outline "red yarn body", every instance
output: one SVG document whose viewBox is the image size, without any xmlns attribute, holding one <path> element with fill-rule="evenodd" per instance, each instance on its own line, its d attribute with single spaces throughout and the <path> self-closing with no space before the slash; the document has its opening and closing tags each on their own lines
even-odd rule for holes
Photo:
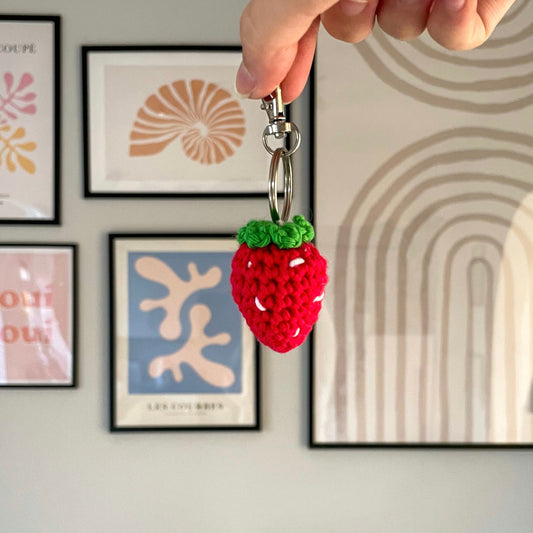
<svg viewBox="0 0 533 533">
<path fill-rule="evenodd" d="M 327 263 L 313 244 L 306 243 L 297 248 L 281 249 L 274 244 L 259 248 L 249 248 L 247 243 L 241 244 L 232 261 L 231 285 L 233 297 L 251 330 L 260 342 L 279 352 L 284 353 L 302 344 L 318 318 L 327 281 Z"/>
</svg>

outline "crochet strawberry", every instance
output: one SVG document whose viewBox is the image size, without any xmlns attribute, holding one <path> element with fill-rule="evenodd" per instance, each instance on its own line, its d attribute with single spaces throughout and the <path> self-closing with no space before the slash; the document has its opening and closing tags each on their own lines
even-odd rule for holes
<svg viewBox="0 0 533 533">
<path fill-rule="evenodd" d="M 240 246 L 232 261 L 231 285 L 233 297 L 251 330 L 260 342 L 279 352 L 284 353 L 303 343 L 318 318 L 327 281 L 327 262 L 310 241 L 314 238 L 313 226 L 302 217 L 298 215 L 290 222 L 280 225 L 265 221 L 251 221 L 244 227 L 239 230 L 238 239 Z"/>
</svg>

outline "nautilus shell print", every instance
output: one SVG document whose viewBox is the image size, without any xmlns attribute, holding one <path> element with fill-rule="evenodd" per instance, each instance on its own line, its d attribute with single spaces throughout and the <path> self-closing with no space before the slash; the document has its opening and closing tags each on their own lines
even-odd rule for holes
<svg viewBox="0 0 533 533">
<path fill-rule="evenodd" d="M 491 114 L 502 113 L 523 108 L 533 103 L 533 75 L 531 69 L 533 58 L 533 2 L 526 0 L 518 0 L 496 29 L 492 37 L 482 46 L 474 50 L 457 52 L 447 50 L 437 44 L 427 35 L 408 43 L 399 43 L 377 29 L 372 38 L 353 47 L 354 54 L 359 54 L 379 79 L 396 90 L 426 104 L 451 109 Z"/>
<path fill-rule="evenodd" d="M 154 156 L 166 149 L 170 144 L 179 139 L 184 153 L 187 157 L 204 165 L 210 165 L 220 163 L 231 157 L 241 145 L 245 131 L 245 116 L 240 104 L 229 92 L 214 83 L 197 79 L 190 80 L 178 80 L 163 86 L 149 96 L 138 111 L 130 136 L 130 156 Z"/>
</svg>

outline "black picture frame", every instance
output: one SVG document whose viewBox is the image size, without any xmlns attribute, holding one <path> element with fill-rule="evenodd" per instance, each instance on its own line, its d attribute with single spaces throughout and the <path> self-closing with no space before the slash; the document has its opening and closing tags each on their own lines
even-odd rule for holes
<svg viewBox="0 0 533 533">
<path fill-rule="evenodd" d="M 106 54 L 117 54 L 121 55 L 136 54 L 171 54 L 178 56 L 182 54 L 233 54 L 235 63 L 234 76 L 241 56 L 241 47 L 237 45 L 85 45 L 81 47 L 82 81 L 84 178 L 83 193 L 85 198 L 93 199 L 104 198 L 148 198 L 152 199 L 163 198 L 245 198 L 268 197 L 266 174 L 269 158 L 261 143 L 261 134 L 268 123 L 266 114 L 261 110 L 257 101 L 240 100 L 227 86 L 225 90 L 229 99 L 243 108 L 246 120 L 253 116 L 254 123 L 250 133 L 254 138 L 243 137 L 248 150 L 253 149 L 256 156 L 251 161 L 258 166 L 255 173 L 250 167 L 250 159 L 240 167 L 247 168 L 246 186 L 241 179 L 241 185 L 226 190 L 217 186 L 210 188 L 204 185 L 202 190 L 195 185 L 191 188 L 190 184 L 181 188 L 171 187 L 167 190 L 151 190 L 146 187 L 142 190 L 129 190 L 133 181 L 123 190 L 119 184 L 116 190 L 105 189 L 94 183 L 96 179 L 103 180 L 101 176 L 104 172 L 96 170 L 94 154 L 103 151 L 95 147 L 95 142 L 104 147 L 106 142 L 100 140 L 103 134 L 98 136 L 92 134 L 94 127 L 92 109 L 97 107 L 92 104 L 91 87 L 93 82 L 92 69 L 90 63 L 91 57 L 104 59 Z M 202 171 L 202 165 L 197 165 L 196 170 L 192 170 L 188 180 L 195 179 L 196 173 Z M 287 116 L 290 120 L 290 106 L 286 106 Z M 158 91 L 158 84 L 154 82 L 153 91 Z M 133 125 L 135 119 L 134 113 L 129 119 Z M 228 156 L 225 165 L 234 156 Z M 255 181 L 248 183 L 252 176 Z M 213 177 L 211 184 L 217 182 Z M 170 143 L 167 149 L 173 149 Z M 160 153 L 154 157 L 161 157 Z M 243 143 L 242 150 L 246 149 Z"/>
<path fill-rule="evenodd" d="M 76 388 L 78 384 L 78 268 L 79 247 L 77 243 L 65 242 L 39 242 L 35 243 L 21 242 L 1 242 L 0 247 L 0 262 L 3 251 L 7 249 L 13 249 L 20 253 L 34 249 L 56 251 L 67 250 L 71 253 L 70 270 L 70 286 L 66 289 L 71 298 L 62 304 L 70 304 L 69 314 L 70 338 L 65 340 L 67 347 L 70 343 L 70 360 L 65 364 L 70 365 L 69 379 L 64 381 L 54 380 L 47 381 L 34 379 L 24 382 L 20 379 L 6 382 L 0 381 L 0 389 L 9 389 Z M 15 290 L 11 287 L 2 289 L 2 285 L 9 282 L 8 272 L 4 271 L 0 283 L 0 301 L 6 299 L 7 307 L 0 302 L 0 308 L 3 320 L 10 316 L 6 312 L 21 304 L 25 296 L 21 293 L 31 294 L 32 287 L 17 293 L 16 297 L 11 294 L 8 299 L 7 291 L 14 294 Z M 51 292 L 48 300 L 41 294 L 40 301 L 47 301 L 43 307 L 55 309 L 48 322 L 42 318 L 39 319 L 46 324 L 40 329 L 53 328 L 56 324 L 59 331 L 61 320 L 56 313 L 55 292 Z M 0 332 L 0 344 L 5 344 L 7 333 L 4 328 L 10 327 L 3 322 Z M 18 264 L 19 277 L 27 269 L 27 265 Z M 46 342 L 39 343 L 43 346 L 52 342 L 49 338 L 54 336 L 53 332 Z M 31 281 L 31 272 L 27 271 L 24 275 L 28 277 L 27 281 Z M 3 370 L 8 363 L 0 360 Z M 27 308 L 31 308 L 32 304 L 26 304 Z M 35 338 L 35 328 L 32 334 Z M 57 287 L 62 287 L 59 282 Z M 48 361 L 45 365 L 50 366 Z"/>
<path fill-rule="evenodd" d="M 315 434 L 316 424 L 316 403 L 317 393 L 315 385 L 316 375 L 317 341 L 316 327 L 310 336 L 310 352 L 308 378 L 308 423 L 307 446 L 312 450 L 356 450 L 369 449 L 416 450 L 481 450 L 485 451 L 506 450 L 533 450 L 533 442 L 461 442 L 415 442 L 411 441 L 403 442 L 366 442 L 318 441 Z M 319 76 L 316 57 L 315 58 L 310 77 L 310 114 L 312 156 L 310 161 L 311 169 L 311 182 L 310 197 L 315 229 L 317 225 L 317 154 L 320 147 L 317 142 L 317 131 L 320 126 L 317 120 L 316 111 L 318 107 L 318 93 L 317 89 Z"/>
<path fill-rule="evenodd" d="M 8 215 L 0 218 L 0 225 L 61 225 L 61 219 L 61 15 L 0 14 L 0 22 L 27 23 L 34 23 L 38 24 L 51 23 L 53 30 L 52 46 L 51 55 L 53 59 L 53 71 L 50 76 L 53 110 L 50 118 L 53 123 L 49 136 L 52 144 L 51 157 L 53 168 L 50 180 L 52 188 L 51 197 L 50 216 L 36 216 L 15 217 Z M 4 198 L 9 198 L 11 194 L 0 190 L 0 207 Z M 37 50 L 37 43 L 22 43 L 26 46 L 34 45 Z M 31 206 L 34 212 L 36 209 Z"/>
<path fill-rule="evenodd" d="M 201 431 L 210 430 L 241 431 L 261 431 L 261 411 L 260 404 L 261 390 L 259 344 L 249 330 L 239 313 L 241 351 L 239 355 L 241 392 L 243 397 L 239 420 L 234 421 L 226 416 L 217 421 L 216 416 L 206 415 L 202 410 L 231 409 L 231 403 L 239 405 L 238 394 L 231 391 L 207 394 L 198 391 L 181 393 L 160 391 L 154 395 L 154 382 L 148 384 L 152 392 L 130 392 L 132 387 L 144 387 L 148 381 L 143 382 L 141 376 L 133 386 L 128 372 L 135 365 L 129 357 L 135 350 L 129 339 L 120 341 L 119 330 L 129 335 L 130 310 L 120 306 L 119 301 L 127 293 L 130 300 L 129 284 L 136 282 L 130 279 L 129 274 L 137 263 L 127 254 L 159 254 L 167 252 L 188 254 L 186 258 L 189 280 L 185 277 L 179 282 L 190 283 L 194 275 L 190 266 L 190 255 L 196 253 L 201 255 L 203 251 L 232 252 L 234 235 L 217 233 L 108 233 L 109 269 L 109 296 L 110 318 L 109 331 L 110 365 L 109 381 L 110 401 L 109 428 L 111 432 L 162 431 Z M 181 343 L 179 350 L 193 338 L 193 309 L 204 306 L 205 298 L 197 295 L 198 289 L 183 298 L 178 309 L 189 312 L 188 323 L 181 321 L 181 314 L 178 310 L 178 322 L 185 324 L 179 334 L 170 339 L 170 343 Z M 207 289 L 221 287 L 214 296 L 222 300 L 224 306 L 231 305 L 224 314 L 224 319 L 238 311 L 234 303 L 228 304 L 231 294 L 228 275 L 225 271 L 217 284 L 203 287 Z M 147 277 L 136 270 L 134 276 L 144 284 L 147 279 L 153 290 L 162 285 L 167 288 L 162 292 L 172 293 L 170 287 L 152 277 Z M 221 322 L 221 314 L 211 313 L 210 305 L 205 324 L 212 331 L 211 338 L 218 337 L 220 332 L 210 319 Z M 128 402 L 138 420 L 134 423 L 125 422 L 120 412 L 122 403 Z M 215 267 L 211 266 L 205 271 L 206 264 L 199 266 L 195 273 L 200 277 L 208 275 Z M 155 416 L 159 421 L 161 412 L 166 412 L 165 420 L 171 420 L 174 415 L 174 423 L 162 423 L 149 418 Z M 141 344 L 136 356 L 147 357 Z M 181 331 L 187 333 L 187 326 L 191 330 L 184 344 Z M 171 388 L 179 381 L 172 382 L 168 373 L 167 385 Z M 156 378 L 163 381 L 169 367 Z M 207 423 L 197 423 L 204 416 L 212 420 Z M 230 337 L 228 347 L 231 353 L 234 338 Z M 147 326 L 154 333 L 156 327 L 153 323 Z M 197 424 L 190 422 L 196 411 Z M 137 297 L 142 303 L 141 291 L 136 291 Z M 200 358 L 204 357 L 202 351 L 207 345 L 200 348 Z M 182 261 L 175 256 L 168 261 Z M 151 362 L 164 357 L 158 354 Z M 179 274 L 166 264 L 179 279 Z M 230 400 L 223 402 L 225 393 Z M 141 330 L 137 329 L 138 337 L 142 336 Z M 189 372 L 195 372 L 191 364 Z M 247 365 L 252 365 L 253 369 L 246 369 Z M 178 363 L 177 367 L 189 366 Z M 159 332 L 159 341 L 164 340 Z M 156 305 L 145 316 L 154 311 Z M 180 245 L 186 248 L 176 250 Z M 148 371 L 150 364 L 143 368 Z M 138 314 L 134 318 L 138 322 Z"/>
</svg>

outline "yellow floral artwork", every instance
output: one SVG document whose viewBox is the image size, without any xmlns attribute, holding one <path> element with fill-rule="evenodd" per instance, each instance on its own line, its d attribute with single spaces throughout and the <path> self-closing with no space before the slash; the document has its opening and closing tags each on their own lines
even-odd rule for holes
<svg viewBox="0 0 533 533">
<path fill-rule="evenodd" d="M 36 170 L 35 163 L 20 152 L 30 152 L 35 150 L 37 146 L 35 142 L 27 141 L 22 141 L 26 135 L 26 130 L 20 126 L 13 131 L 10 125 L 4 125 L 0 127 L 0 169 L 5 166 L 9 172 L 15 172 L 19 167 L 30 174 L 34 174 Z"/>
</svg>

